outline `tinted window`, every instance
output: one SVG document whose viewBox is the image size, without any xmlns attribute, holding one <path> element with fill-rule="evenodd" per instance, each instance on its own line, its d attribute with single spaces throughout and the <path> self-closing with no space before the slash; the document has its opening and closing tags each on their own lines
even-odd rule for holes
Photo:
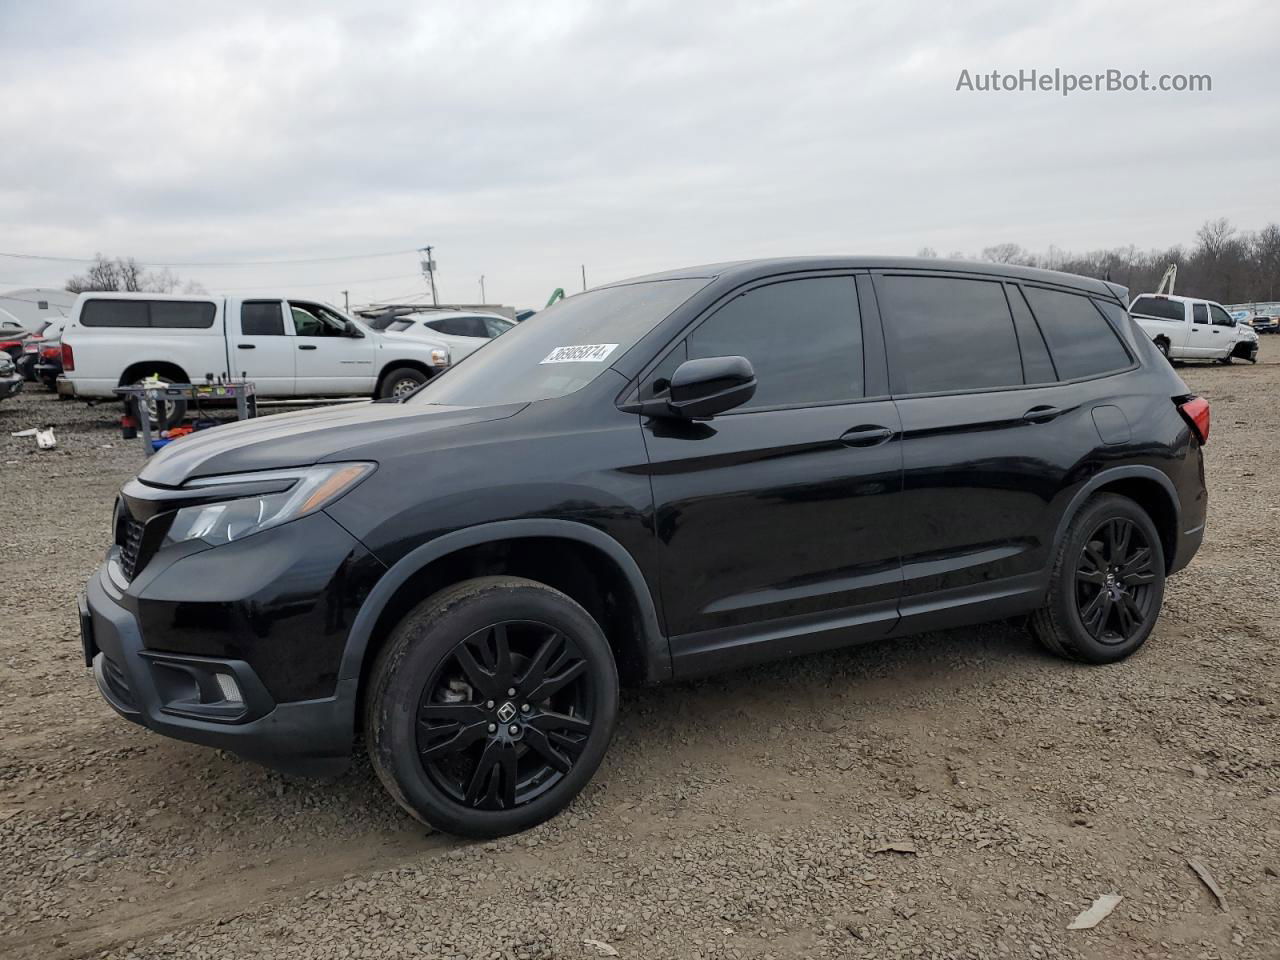
<svg viewBox="0 0 1280 960">
<path fill-rule="evenodd" d="M 1202 303 L 1192 304 L 1193 308 L 1193 322 L 1196 324 L 1208 324 L 1208 313 L 1207 306 Z"/>
<path fill-rule="evenodd" d="M 1212 324 L 1218 326 L 1233 326 L 1236 324 L 1223 308 L 1215 305 L 1209 308 L 1212 316 Z"/>
<path fill-rule="evenodd" d="M 525 402 L 563 396 L 580 389 L 606 370 L 641 338 L 708 282 L 704 277 L 631 283 L 597 289 L 571 296 L 540 312 L 536 323 L 521 324 L 483 348 L 483 362 L 463 362 L 443 375 L 432 379 L 406 403 L 477 405 Z"/>
<path fill-rule="evenodd" d="M 126 327 L 189 328 L 206 329 L 212 327 L 216 314 L 216 307 L 212 302 L 120 300 L 89 300 L 82 306 L 81 325 L 93 327 Z"/>
<path fill-rule="evenodd" d="M 89 300 L 83 304 L 80 320 L 82 325 L 88 327 L 136 327 L 140 328 L 150 326 L 147 301 L 123 300 Z"/>
<path fill-rule="evenodd" d="M 277 335 L 282 337 L 285 333 L 282 305 L 279 301 L 256 301 L 243 303 L 241 309 L 241 329 L 243 334 L 249 336 Z"/>
<path fill-rule="evenodd" d="M 688 359 L 724 356 L 744 356 L 753 364 L 758 384 L 755 395 L 742 409 L 848 400 L 863 396 L 862 340 L 855 282 L 850 276 L 788 281 L 750 290 L 724 305 L 687 338 Z"/>
<path fill-rule="evenodd" d="M 493 338 L 501 335 L 509 330 L 514 326 L 514 322 L 502 319 L 488 317 L 483 319 L 488 338 Z"/>
<path fill-rule="evenodd" d="M 390 332 L 402 332 L 409 329 L 414 325 L 414 321 L 410 320 L 398 319 L 389 322 L 379 329 L 385 329 Z"/>
<path fill-rule="evenodd" d="M 1118 336 L 1106 318 L 1088 297 L 1028 286 L 1024 291 L 1047 342 L 1060 378 L 1067 379 L 1100 375 L 1129 367 L 1131 361 Z"/>
<path fill-rule="evenodd" d="M 1027 305 L 1023 295 L 1018 287 L 1010 285 L 1006 287 L 1013 315 L 1022 361 L 1025 382 L 1030 384 L 1054 382 L 1058 379 L 1044 338 Z"/>
<path fill-rule="evenodd" d="M 1022 384 L 1024 380 L 1013 320 L 1000 282 L 949 278 L 887 275 L 877 282 L 889 351 L 891 384 L 894 394 L 903 394 L 988 389 Z"/>
<path fill-rule="evenodd" d="M 1130 309 L 1130 314 L 1182 322 L 1185 318 L 1183 303 L 1153 296 L 1143 296 L 1136 299 Z"/>
<path fill-rule="evenodd" d="M 187 328 L 206 329 L 212 327 L 216 312 L 214 303 L 201 302 L 151 301 L 149 305 L 150 309 L 150 326 L 154 328 Z"/>
</svg>

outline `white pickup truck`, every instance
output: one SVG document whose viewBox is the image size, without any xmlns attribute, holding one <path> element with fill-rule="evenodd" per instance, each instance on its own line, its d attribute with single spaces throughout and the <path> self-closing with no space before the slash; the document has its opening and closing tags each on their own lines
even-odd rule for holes
<svg viewBox="0 0 1280 960">
<path fill-rule="evenodd" d="M 1175 360 L 1210 359 L 1229 364 L 1234 356 L 1256 361 L 1257 338 L 1242 336 L 1236 322 L 1219 303 L 1200 299 L 1162 294 L 1142 294 L 1133 299 L 1129 309 L 1130 316 L 1168 358 Z"/>
<path fill-rule="evenodd" d="M 62 335 L 63 373 L 57 384 L 59 394 L 89 400 L 114 398 L 114 388 L 153 377 L 176 383 L 204 382 L 207 377 L 243 377 L 254 382 L 257 395 L 266 398 L 355 396 L 388 397 L 409 392 L 452 362 L 446 344 L 382 333 L 322 302 L 278 296 L 236 297 L 95 292 L 82 294 L 75 303 Z"/>
</svg>

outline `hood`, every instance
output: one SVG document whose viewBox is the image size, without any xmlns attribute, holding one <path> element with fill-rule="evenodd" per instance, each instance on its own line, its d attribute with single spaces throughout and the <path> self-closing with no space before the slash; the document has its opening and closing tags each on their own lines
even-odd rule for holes
<svg viewBox="0 0 1280 960">
<path fill-rule="evenodd" d="M 371 459 L 369 446 L 383 441 L 394 446 L 398 440 L 413 437 L 418 440 L 426 433 L 511 417 L 528 404 L 522 403 L 480 407 L 368 402 L 263 417 L 211 428 L 182 438 L 166 446 L 148 461 L 138 477 L 145 483 L 173 488 L 194 477 L 301 466 L 338 459 L 350 448 L 361 447 L 361 459 Z"/>
</svg>

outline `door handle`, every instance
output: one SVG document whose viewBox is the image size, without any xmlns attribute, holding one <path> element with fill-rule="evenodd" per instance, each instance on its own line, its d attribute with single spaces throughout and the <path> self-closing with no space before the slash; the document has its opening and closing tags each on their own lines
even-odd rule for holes
<svg viewBox="0 0 1280 960">
<path fill-rule="evenodd" d="M 886 427 L 879 425 L 860 425 L 845 432 L 840 438 L 840 442 L 847 446 L 856 447 L 867 447 L 879 445 L 891 439 L 893 435 L 893 431 Z"/>
<path fill-rule="evenodd" d="M 242 343 L 237 345 L 239 349 L 244 350 L 248 350 L 255 349 L 257 345 L 251 344 Z"/>
<path fill-rule="evenodd" d="M 1032 408 L 1024 413 L 1022 419 L 1027 422 L 1032 423 L 1046 423 L 1055 419 L 1064 412 L 1062 409 L 1047 405 L 1040 405 Z"/>
<path fill-rule="evenodd" d="M 316 350 L 318 346 L 310 344 L 299 345 L 298 349 L 303 350 Z"/>
</svg>

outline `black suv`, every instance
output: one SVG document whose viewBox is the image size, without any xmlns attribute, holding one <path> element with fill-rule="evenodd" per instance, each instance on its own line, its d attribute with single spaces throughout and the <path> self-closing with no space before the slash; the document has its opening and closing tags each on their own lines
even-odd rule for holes
<svg viewBox="0 0 1280 960">
<path fill-rule="evenodd" d="M 402 399 L 271 417 L 218 428 L 169 445 L 123 490 L 116 508 L 116 543 L 80 601 L 85 650 L 103 695 L 119 713 L 165 735 L 221 747 L 292 773 L 342 770 L 361 732 L 376 771 L 393 797 L 416 818 L 457 835 L 496 836 L 533 826 L 564 808 L 598 768 L 614 728 L 620 684 L 678 680 L 759 661 L 1020 614 L 1050 651 L 1091 664 L 1119 661 L 1145 642 L 1159 614 L 1166 576 L 1186 565 L 1200 545 L 1207 506 L 1202 457 L 1209 413 L 1126 314 L 1124 288 L 1078 276 L 987 264 L 884 258 L 818 258 L 744 262 L 684 270 L 606 286 L 563 300 Z"/>
</svg>

